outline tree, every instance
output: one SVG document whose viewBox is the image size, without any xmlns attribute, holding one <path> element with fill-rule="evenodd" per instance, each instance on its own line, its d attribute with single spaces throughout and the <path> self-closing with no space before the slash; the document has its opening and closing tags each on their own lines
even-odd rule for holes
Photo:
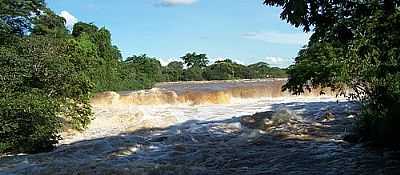
<svg viewBox="0 0 400 175">
<path fill-rule="evenodd" d="M 34 152 L 50 150 L 59 140 L 59 134 L 65 127 L 81 130 L 87 126 L 91 119 L 91 111 L 89 100 L 93 85 L 85 73 L 92 65 L 94 57 L 73 39 L 69 37 L 64 26 L 65 21 L 46 8 L 43 0 L 1 0 L 0 6 L 0 97 L 0 152 Z"/>
<path fill-rule="evenodd" d="M 187 81 L 200 81 L 204 80 L 203 75 L 203 69 L 201 69 L 201 68 L 197 66 L 193 66 L 189 68 L 184 70 L 183 77 L 184 80 Z"/>
<path fill-rule="evenodd" d="M 184 69 L 183 62 L 177 61 L 172 61 L 174 62 L 170 62 L 166 67 L 165 72 L 167 76 L 167 81 L 181 81 L 182 79 Z"/>
<path fill-rule="evenodd" d="M 252 64 L 248 66 L 252 78 L 270 78 L 271 68 L 269 64 L 264 62 L 257 62 L 259 63 Z"/>
<path fill-rule="evenodd" d="M 59 138 L 58 133 L 66 126 L 78 129 L 84 129 L 90 121 L 91 111 L 89 100 L 90 93 L 92 89 L 92 85 L 88 78 L 84 75 L 84 70 L 88 69 L 87 61 L 80 60 L 84 58 L 75 56 L 79 52 L 79 48 L 72 42 L 67 39 L 62 39 L 50 38 L 43 36 L 33 36 L 14 40 L 14 45 L 0 45 L 0 63 L 1 67 L 0 72 L 1 77 L 0 82 L 1 87 L 0 94 L 1 98 L 0 103 L 0 152 L 8 151 L 25 152 L 34 152 L 47 150 L 52 148 Z"/>
<path fill-rule="evenodd" d="M 307 85 L 329 87 L 335 89 L 344 90 L 344 85 L 354 91 L 350 96 L 360 101 L 363 105 L 363 113 L 358 124 L 361 138 L 374 140 L 379 143 L 400 143 L 399 139 L 386 139 L 395 138 L 395 134 L 400 131 L 397 126 L 400 122 L 400 84 L 400 52 L 398 48 L 400 41 L 400 33 L 398 29 L 400 25 L 400 2 L 389 0 L 355 1 L 319 1 L 307 0 L 303 1 L 295 0 L 267 0 L 264 4 L 275 6 L 282 6 L 281 18 L 298 27 L 302 26 L 305 31 L 314 31 L 309 43 L 299 54 L 296 60 L 296 64 L 289 69 L 290 77 L 289 81 L 285 88 L 300 94 Z"/>
<path fill-rule="evenodd" d="M 46 8 L 44 0 L 0 0 L 0 32 L 3 37 L 5 33 L 6 34 L 16 34 L 21 36 L 25 34 L 31 29 L 33 20 L 38 16 L 41 15 L 41 12 L 46 10 Z"/>
<path fill-rule="evenodd" d="M 217 61 L 213 64 L 207 67 L 204 72 L 204 78 L 208 80 L 230 80 L 235 78 L 235 72 L 233 62 L 232 60 L 226 59 L 227 60 Z"/>
<path fill-rule="evenodd" d="M 208 58 L 207 58 L 206 54 L 197 54 L 195 52 L 191 53 L 188 53 L 184 56 L 180 58 L 182 59 L 188 68 L 193 67 L 193 66 L 201 68 L 201 69 L 206 67 L 209 62 Z"/>
<path fill-rule="evenodd" d="M 32 30 L 32 34 L 35 35 L 48 35 L 51 37 L 59 37 L 57 38 L 67 37 L 68 33 L 68 31 L 65 27 L 65 19 L 55 14 L 51 11 L 50 10 L 46 10 L 46 12 L 44 12 L 33 21 L 34 26 Z"/>
<path fill-rule="evenodd" d="M 124 86 L 128 86 L 126 81 L 122 80 L 129 74 L 123 69 L 121 53 L 117 47 L 112 45 L 111 34 L 107 29 L 103 28 L 99 29 L 96 25 L 82 22 L 79 22 L 74 25 L 72 34 L 79 43 L 81 47 L 85 47 L 85 50 L 91 53 L 96 57 L 96 63 L 93 68 L 87 71 L 87 74 L 90 78 L 95 84 L 95 91 L 115 90 L 115 91 L 124 89 L 125 90 Z"/>
<path fill-rule="evenodd" d="M 161 64 L 157 59 L 146 56 L 148 55 L 143 55 L 137 56 L 133 55 L 135 56 L 130 57 L 125 60 L 125 64 L 130 65 L 128 66 L 135 70 L 138 76 L 137 78 L 142 86 L 142 88 L 151 88 L 157 82 L 161 81 L 163 77 L 162 72 L 162 68 Z"/>
<path fill-rule="evenodd" d="M 79 23 L 74 24 L 72 34 L 74 37 L 78 37 L 84 33 L 91 35 L 92 34 L 96 33 L 98 31 L 98 27 L 95 25 L 91 23 L 77 22 Z"/>
</svg>

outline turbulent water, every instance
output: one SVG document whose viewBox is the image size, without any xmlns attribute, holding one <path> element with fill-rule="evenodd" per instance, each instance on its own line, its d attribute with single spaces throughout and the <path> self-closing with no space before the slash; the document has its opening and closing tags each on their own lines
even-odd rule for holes
<svg viewBox="0 0 400 175">
<path fill-rule="evenodd" d="M 328 95 L 319 96 L 318 89 L 303 96 L 291 96 L 285 92 L 280 92 L 285 80 L 258 80 L 256 81 L 232 81 L 169 83 L 158 84 L 153 90 L 129 92 L 107 92 L 96 95 L 92 100 L 96 117 L 85 132 L 79 133 L 70 131 L 63 133 L 64 139 L 55 151 L 41 154 L 7 156 L 0 158 L 0 174 L 393 174 L 397 171 L 399 153 L 395 151 L 374 149 L 358 144 L 347 143 L 341 139 L 353 128 L 351 124 L 358 114 L 358 107 L 355 103 Z"/>
</svg>

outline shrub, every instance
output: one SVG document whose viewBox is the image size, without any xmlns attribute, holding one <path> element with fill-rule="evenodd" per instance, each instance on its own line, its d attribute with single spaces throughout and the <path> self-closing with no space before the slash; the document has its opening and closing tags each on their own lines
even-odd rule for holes
<svg viewBox="0 0 400 175">
<path fill-rule="evenodd" d="M 89 103 L 90 92 L 93 86 L 84 73 L 90 66 L 90 58 L 84 57 L 78 57 L 79 49 L 76 44 L 68 39 L 57 39 L 39 36 L 22 38 L 17 38 L 10 44 L 0 46 L 0 88 L 0 144 L 1 152 L 9 151 L 16 152 L 35 152 L 49 150 L 59 139 L 58 135 L 64 125 L 65 124 L 76 129 L 84 129 L 90 122 L 91 111 Z"/>
<path fill-rule="evenodd" d="M 58 134 L 61 128 L 61 121 L 59 117 L 57 117 L 57 113 L 59 106 L 46 96 L 39 91 L 32 91 L 34 92 L 16 93 L 10 95 L 6 95 L 6 97 L 1 99 L 0 104 L 0 152 L 12 151 L 19 152 L 34 152 L 47 151 L 52 148 L 59 138 Z"/>
</svg>

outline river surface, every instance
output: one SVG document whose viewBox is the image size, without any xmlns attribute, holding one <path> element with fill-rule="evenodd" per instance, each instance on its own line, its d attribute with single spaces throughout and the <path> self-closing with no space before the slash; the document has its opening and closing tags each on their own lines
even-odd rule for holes
<svg viewBox="0 0 400 175">
<path fill-rule="evenodd" d="M 398 174 L 400 152 L 368 147 L 361 144 L 346 143 L 342 138 L 351 131 L 353 121 L 356 120 L 359 109 L 357 104 L 346 99 L 334 97 L 330 94 L 319 96 L 319 91 L 308 93 L 302 96 L 293 96 L 279 90 L 286 80 L 255 80 L 251 81 L 227 81 L 205 82 L 169 83 L 158 84 L 153 90 L 126 92 L 107 92 L 99 94 L 92 100 L 95 117 L 88 129 L 81 133 L 70 131 L 63 133 L 64 139 L 53 152 L 30 155 L 8 155 L 0 158 L 0 175 L 7 174 L 184 174 L 338 174 Z"/>
</svg>

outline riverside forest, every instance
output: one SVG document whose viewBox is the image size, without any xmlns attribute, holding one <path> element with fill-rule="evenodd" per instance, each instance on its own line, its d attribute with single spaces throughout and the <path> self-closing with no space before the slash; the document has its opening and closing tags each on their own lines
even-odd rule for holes
<svg viewBox="0 0 400 175">
<path fill-rule="evenodd" d="M 0 175 L 17 174 L 190 174 L 400 174 L 400 57 L 400 0 L 343 0 L 339 1 L 317 0 L 275 0 L 255 1 L 167 0 L 102 2 L 39 0 L 0 0 Z M 249 32 L 233 37 L 236 32 L 261 30 L 276 30 L 272 32 Z M 86 20 L 81 21 L 63 9 L 71 10 Z M 265 52 L 289 58 L 274 57 L 262 58 Z M 290 56 L 292 49 L 296 54 Z"/>
</svg>

